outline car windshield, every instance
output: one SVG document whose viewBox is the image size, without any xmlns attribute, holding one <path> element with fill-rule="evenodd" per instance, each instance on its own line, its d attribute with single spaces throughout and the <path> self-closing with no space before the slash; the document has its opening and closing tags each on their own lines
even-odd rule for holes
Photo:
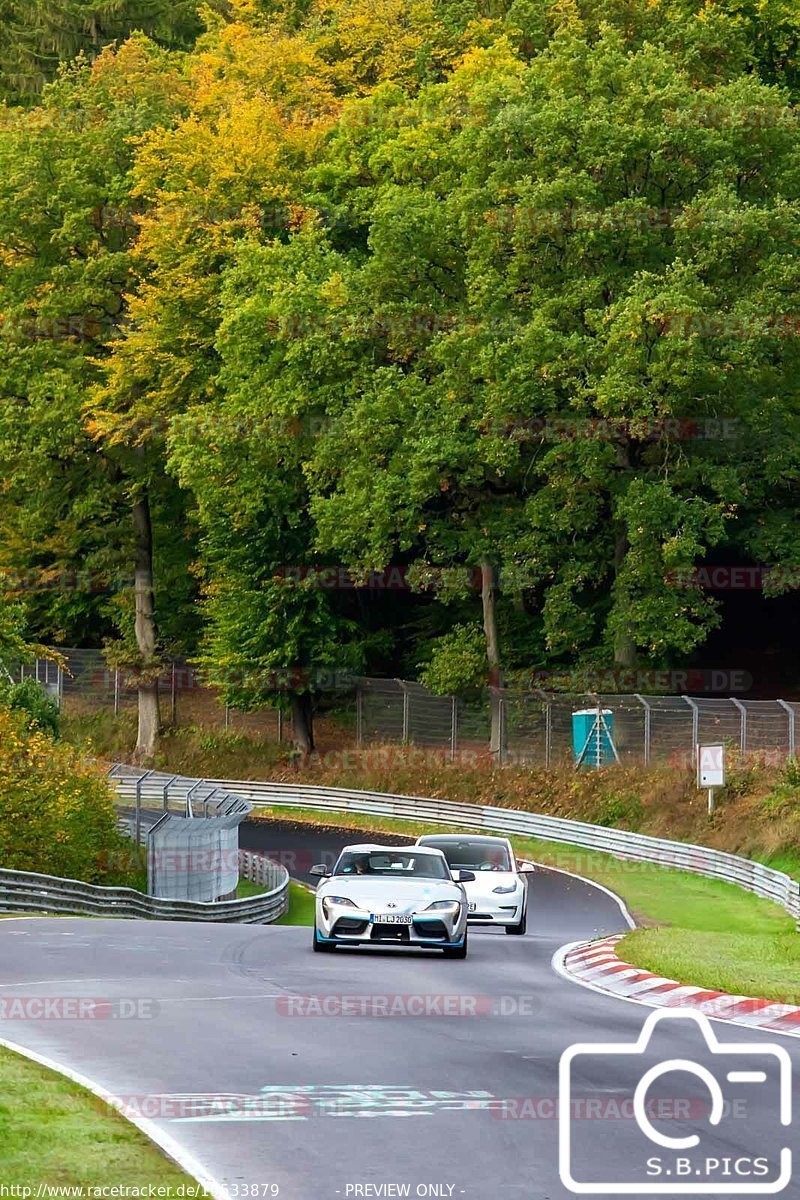
<svg viewBox="0 0 800 1200">
<path fill-rule="evenodd" d="M 426 844 L 443 852 L 451 869 L 461 869 L 475 871 L 513 871 L 513 867 L 507 847 L 501 843 L 493 842 L 477 839 L 468 839 L 460 842 L 432 841 Z"/>
<path fill-rule="evenodd" d="M 333 874 L 354 876 L 359 875 L 384 877 L 419 878 L 444 880 L 450 877 L 444 862 L 438 855 L 427 853 L 412 848 L 407 851 L 359 851 L 343 852 Z"/>
</svg>

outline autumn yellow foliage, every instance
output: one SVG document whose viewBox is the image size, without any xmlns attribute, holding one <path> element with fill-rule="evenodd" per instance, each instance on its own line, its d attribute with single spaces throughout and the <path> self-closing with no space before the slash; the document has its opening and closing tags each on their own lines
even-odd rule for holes
<svg viewBox="0 0 800 1200">
<path fill-rule="evenodd" d="M 103 772 L 72 747 L 40 731 L 27 730 L 19 714 L 0 708 L 0 867 L 42 873 L 100 883 L 116 883 L 118 872 L 110 876 L 110 869 L 125 861 L 125 843 L 118 832 L 111 793 Z"/>
</svg>

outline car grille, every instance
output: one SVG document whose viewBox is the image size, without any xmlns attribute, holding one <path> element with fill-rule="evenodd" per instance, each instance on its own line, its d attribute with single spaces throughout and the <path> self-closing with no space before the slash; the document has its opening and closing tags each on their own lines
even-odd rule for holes
<svg viewBox="0 0 800 1200">
<path fill-rule="evenodd" d="M 402 942 L 409 942 L 410 938 L 410 926 L 406 925 L 385 924 L 376 922 L 372 925 L 371 939 L 391 940 Z"/>
</svg>

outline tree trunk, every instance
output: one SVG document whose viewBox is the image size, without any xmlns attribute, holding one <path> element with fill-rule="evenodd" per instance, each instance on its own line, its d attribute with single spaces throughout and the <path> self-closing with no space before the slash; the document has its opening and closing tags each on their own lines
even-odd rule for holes
<svg viewBox="0 0 800 1200">
<path fill-rule="evenodd" d="M 491 721 L 490 742 L 490 749 L 493 754 L 499 754 L 501 749 L 501 729 L 502 713 L 499 696 L 496 690 L 500 685 L 500 657 L 496 610 L 496 577 L 494 566 L 485 558 L 480 560 L 481 576 L 481 594 L 490 694 Z"/>
<path fill-rule="evenodd" d="M 154 589 L 151 515 L 147 493 L 143 492 L 132 508 L 135 537 L 135 633 L 139 652 L 144 662 L 146 674 L 138 681 L 138 731 L 135 755 L 137 761 L 149 760 L 155 753 L 161 725 L 157 679 L 150 679 L 147 671 L 152 671 L 157 649 L 157 634 L 154 613 Z"/>
<path fill-rule="evenodd" d="M 314 750 L 313 717 L 312 697 L 309 692 L 297 693 L 291 693 L 292 733 L 296 756 L 302 764 Z"/>
</svg>

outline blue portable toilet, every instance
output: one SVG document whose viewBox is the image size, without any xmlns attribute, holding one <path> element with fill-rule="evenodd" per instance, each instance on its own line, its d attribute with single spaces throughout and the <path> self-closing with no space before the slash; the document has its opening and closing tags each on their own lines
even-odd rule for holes
<svg viewBox="0 0 800 1200">
<path fill-rule="evenodd" d="M 573 743 L 574 757 L 576 766 L 594 768 L 616 761 L 615 749 L 612 743 L 613 735 L 614 719 L 612 710 L 605 709 L 599 710 L 595 707 L 577 711 L 572 713 Z M 598 714 L 602 714 L 602 722 Z"/>
</svg>

